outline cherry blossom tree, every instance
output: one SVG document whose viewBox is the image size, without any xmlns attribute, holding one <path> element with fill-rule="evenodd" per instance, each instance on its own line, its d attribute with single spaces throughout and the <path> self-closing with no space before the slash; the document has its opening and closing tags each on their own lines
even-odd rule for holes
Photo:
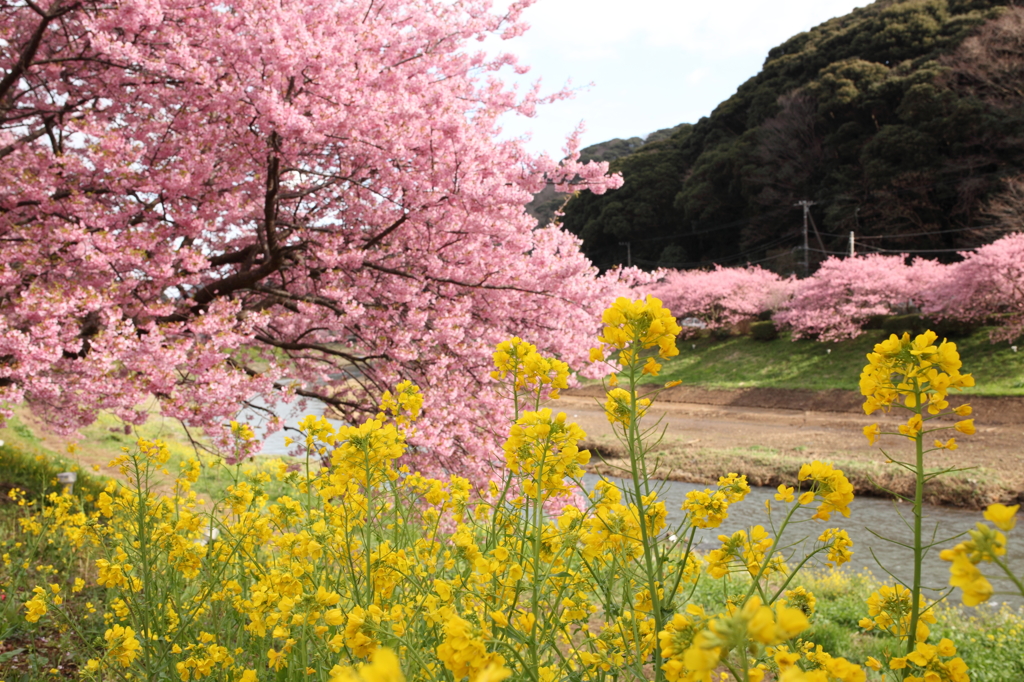
<svg viewBox="0 0 1024 682">
<path fill-rule="evenodd" d="M 918 259 L 908 266 L 904 256 L 869 255 L 852 258 L 831 257 L 825 260 L 816 272 L 796 284 L 792 299 L 773 317 L 779 324 L 793 328 L 793 338 L 817 338 L 823 341 L 835 341 L 856 337 L 870 316 L 893 314 L 901 309 L 920 308 L 926 298 L 945 274 L 944 266 L 936 261 Z"/>
<path fill-rule="evenodd" d="M 793 278 L 783 279 L 777 274 L 757 266 L 732 268 L 717 266 L 712 270 L 662 270 L 660 282 L 649 287 L 650 293 L 658 298 L 679 318 L 695 317 L 712 329 L 731 326 L 743 320 L 754 318 L 764 312 L 774 311 L 788 299 L 795 282 Z"/>
<path fill-rule="evenodd" d="M 510 55 L 490 56 L 469 46 L 490 36 L 513 38 L 525 29 L 519 17 L 528 0 L 495 11 L 487 0 L 239 0 L 203 4 L 179 0 L 0 0 L 0 408 L 24 401 L 55 426 L 73 430 L 107 409 L 133 424 L 145 419 L 139 405 L 156 395 L 165 414 L 195 426 L 221 426 L 253 398 L 321 398 L 352 421 L 372 412 L 381 392 L 404 377 L 420 383 L 427 398 L 417 441 L 428 469 L 446 468 L 485 477 L 495 402 L 482 384 L 493 343 L 515 333 L 579 367 L 602 306 L 617 292 L 618 274 L 600 279 L 572 237 L 553 227 L 538 229 L 522 208 L 547 181 L 562 191 L 603 191 L 620 183 L 603 164 L 578 164 L 575 139 L 570 138 L 563 163 L 527 154 L 521 140 L 497 140 L 501 115 L 531 115 L 548 98 L 502 85 L 496 71 L 521 68 Z"/>
<path fill-rule="evenodd" d="M 963 253 L 963 260 L 950 266 L 948 276 L 940 280 L 931 288 L 923 304 L 923 311 L 939 319 L 950 319 L 967 322 L 995 321 L 996 326 L 991 335 L 992 341 L 1012 341 L 1024 335 L 1024 233 L 1013 233 L 971 252 Z"/>
</svg>

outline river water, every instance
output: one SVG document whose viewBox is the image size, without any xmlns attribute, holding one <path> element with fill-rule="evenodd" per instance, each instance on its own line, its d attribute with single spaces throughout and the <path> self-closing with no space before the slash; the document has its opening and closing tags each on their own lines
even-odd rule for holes
<svg viewBox="0 0 1024 682">
<path fill-rule="evenodd" d="M 298 422 L 307 415 L 324 416 L 327 405 L 321 401 L 312 399 L 302 400 L 297 399 L 290 403 L 277 402 L 273 406 L 273 410 L 283 421 L 283 429 L 267 435 L 266 414 L 259 409 L 267 405 L 262 399 L 257 397 L 251 401 L 258 409 L 247 407 L 240 411 L 236 417 L 237 421 L 249 423 L 256 437 L 265 440 L 260 454 L 271 456 L 286 456 L 300 453 L 297 446 L 286 447 L 284 439 L 288 437 L 299 441 Z M 327 419 L 336 428 L 345 425 L 341 420 Z"/>
<path fill-rule="evenodd" d="M 789 526 L 783 538 L 786 553 L 801 557 L 813 547 L 814 541 L 826 527 L 845 528 L 854 544 L 853 560 L 846 566 L 855 570 L 866 569 L 882 580 L 887 577 L 875 559 L 894 575 L 909 583 L 913 575 L 913 556 L 906 548 L 881 539 L 875 533 L 902 543 L 913 542 L 911 505 L 870 497 L 857 497 L 850 506 L 851 516 L 846 518 L 834 513 L 830 522 L 809 521 Z M 938 545 L 925 556 L 923 574 L 925 586 L 941 587 L 949 584 L 949 563 L 939 559 L 939 551 L 965 539 L 955 537 L 975 527 L 983 519 L 980 511 L 926 505 L 924 529 L 929 542 L 934 538 Z M 764 501 L 771 500 L 776 511 L 772 516 L 777 524 L 784 518 L 785 505 L 774 500 L 775 488 L 754 487 L 744 501 L 731 505 L 728 517 L 719 529 L 699 530 L 695 541 L 699 550 L 706 551 L 719 546 L 718 535 L 727 534 L 759 524 L 771 532 Z M 264 455 L 283 456 L 291 453 L 284 443 L 285 436 L 298 437 L 298 421 L 307 414 L 323 416 L 326 406 L 321 402 L 309 399 L 301 410 L 297 400 L 289 405 L 279 403 L 274 406 L 287 427 L 267 436 L 262 451 Z M 687 492 L 704 489 L 706 485 L 672 481 L 661 481 L 659 499 L 666 501 L 670 529 L 684 519 L 681 506 Z M 1007 560 L 1010 567 L 1020 570 L 1024 565 L 1024 522 L 1008 536 Z M 239 420 L 249 421 L 258 437 L 264 437 L 266 430 L 260 413 L 247 408 L 238 415 Z M 1004 600 L 1018 605 L 1024 602 L 1019 596 L 996 594 L 992 601 Z M 993 581 L 996 592 L 1010 590 L 1010 583 Z M 588 473 L 583 482 L 590 488 L 600 477 Z M 981 567 L 992 578 L 991 564 Z M 336 427 L 344 424 L 338 420 L 328 420 Z M 616 479 L 620 487 L 629 482 Z M 959 590 L 953 598 L 959 600 Z"/>
<path fill-rule="evenodd" d="M 849 519 L 833 512 L 830 522 L 809 520 L 787 528 L 781 542 L 787 555 L 794 554 L 798 559 L 813 549 L 816 539 L 825 528 L 838 527 L 847 531 L 854 544 L 852 561 L 844 566 L 855 570 L 866 569 L 878 578 L 892 583 L 875 559 L 895 576 L 910 584 L 913 577 L 913 555 L 908 549 L 881 539 L 878 535 L 906 544 L 913 543 L 912 505 L 868 497 L 856 497 L 850 506 L 851 514 Z M 984 520 L 980 511 L 925 505 L 924 529 L 927 542 L 938 541 L 937 546 L 926 554 L 922 570 L 923 584 L 929 587 L 948 586 L 950 564 L 939 559 L 939 551 L 968 538 L 953 539 Z M 775 488 L 753 487 L 744 500 L 731 506 L 728 517 L 718 529 L 698 529 L 695 541 L 699 550 L 706 551 L 721 546 L 718 536 L 760 524 L 773 535 L 764 502 L 770 500 L 773 506 L 772 518 L 777 525 L 784 519 L 788 506 L 774 500 Z M 706 485 L 672 481 L 660 481 L 659 498 L 667 503 L 669 529 L 681 522 L 685 515 L 680 508 L 687 492 L 705 489 Z M 1024 566 L 1024 522 L 1008 535 L 1007 560 L 1009 566 L 1019 572 Z M 994 565 L 984 563 L 982 567 L 997 592 L 1008 592 L 1012 586 L 1008 581 L 992 581 Z M 1024 602 L 1017 593 L 995 594 L 992 601 L 1006 601 L 1017 606 Z M 600 477 L 589 473 L 583 480 L 590 488 Z M 620 486 L 631 485 L 628 480 L 612 479 Z M 951 599 L 958 603 L 961 595 L 958 589 Z M 798 518 L 808 519 L 809 512 Z M 789 561 L 791 568 L 799 562 Z"/>
</svg>

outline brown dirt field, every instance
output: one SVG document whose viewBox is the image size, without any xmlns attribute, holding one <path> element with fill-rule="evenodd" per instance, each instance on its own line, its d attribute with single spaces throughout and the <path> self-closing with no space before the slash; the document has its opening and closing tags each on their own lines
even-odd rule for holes
<svg viewBox="0 0 1024 682">
<path fill-rule="evenodd" d="M 898 436 L 883 436 L 875 446 L 869 446 L 861 428 L 877 421 L 883 430 L 896 431 L 897 413 L 864 416 L 861 395 L 851 391 L 819 391 L 775 389 L 718 390 L 679 386 L 662 392 L 650 410 L 649 425 L 659 418 L 665 436 L 652 451 L 659 467 L 656 474 L 659 478 L 711 483 L 728 471 L 746 474 L 751 483 L 762 485 L 794 484 L 800 464 L 817 459 L 832 462 L 845 471 L 859 494 L 886 496 L 886 489 L 912 495 L 913 479 L 895 464 L 888 464 L 881 448 L 899 460 L 914 456 L 909 441 Z M 929 482 L 927 497 L 931 503 L 977 508 L 993 502 L 1024 502 L 1024 397 L 969 396 L 962 401 L 972 404 L 977 432 L 973 437 L 946 431 L 935 435 L 946 438 L 955 434 L 960 447 L 955 452 L 941 451 L 926 455 L 928 467 L 967 469 Z M 600 385 L 568 391 L 550 407 L 564 411 L 589 434 L 588 447 L 605 458 L 594 457 L 591 470 L 617 474 L 624 453 L 597 402 L 604 397 Z M 953 419 L 943 419 L 940 425 L 952 427 Z"/>
</svg>

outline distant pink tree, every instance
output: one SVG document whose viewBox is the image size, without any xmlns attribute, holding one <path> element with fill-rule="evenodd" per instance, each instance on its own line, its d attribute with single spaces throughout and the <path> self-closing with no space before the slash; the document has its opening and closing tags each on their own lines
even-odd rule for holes
<svg viewBox="0 0 1024 682">
<path fill-rule="evenodd" d="M 973 322 L 993 321 L 998 325 L 991 335 L 993 341 L 1014 340 L 1024 335 L 1024 233 L 1013 233 L 972 252 L 963 253 L 963 261 L 949 266 L 949 274 L 930 289 L 923 305 L 925 312 L 937 318 Z"/>
<path fill-rule="evenodd" d="M 727 327 L 756 317 L 762 313 L 774 310 L 783 303 L 788 296 L 794 280 L 782 278 L 777 274 L 757 266 L 731 268 L 716 266 L 713 270 L 666 270 L 661 272 L 661 280 L 647 289 L 653 295 L 662 300 L 678 319 L 697 318 L 712 329 Z"/>
<path fill-rule="evenodd" d="M 573 138 L 562 163 L 527 153 L 520 139 L 497 141 L 499 117 L 509 113 L 532 115 L 545 98 L 505 87 L 494 73 L 503 67 L 520 69 L 510 55 L 489 56 L 469 46 L 489 36 L 512 38 L 525 30 L 519 16 L 530 0 L 494 12 L 487 0 L 231 0 L 206 3 L 180 0 L 0 0 L 0 407 L 24 401 L 52 424 L 69 429 L 90 423 L 102 409 L 138 424 L 145 416 L 137 407 L 155 395 L 166 415 L 203 428 L 224 425 L 249 398 L 318 397 L 352 421 L 373 413 L 379 393 L 404 377 L 424 386 L 426 415 L 416 440 L 423 466 L 487 477 L 495 401 L 483 384 L 493 343 L 516 334 L 576 366 L 582 365 L 601 310 L 620 280 L 598 276 L 574 238 L 554 228 L 537 229 L 522 207 L 549 180 L 561 191 L 616 187 L 604 164 L 580 164 Z"/>
<path fill-rule="evenodd" d="M 942 275 L 944 266 L 934 261 L 918 260 L 909 266 L 905 264 L 905 256 L 870 255 L 851 258 L 828 257 L 810 277 L 798 281 L 791 299 L 774 317 L 777 322 L 792 329 L 794 338 L 817 338 L 823 341 L 836 341 L 856 337 L 869 317 L 884 315 L 922 306 L 926 293 Z"/>
</svg>

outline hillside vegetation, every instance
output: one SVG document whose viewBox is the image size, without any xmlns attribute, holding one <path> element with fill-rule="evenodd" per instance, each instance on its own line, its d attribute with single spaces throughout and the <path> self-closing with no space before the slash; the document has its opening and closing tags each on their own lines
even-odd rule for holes
<svg viewBox="0 0 1024 682">
<path fill-rule="evenodd" d="M 597 161 L 610 163 L 639 151 L 648 152 L 678 133 L 692 128 L 692 124 L 681 124 L 675 127 L 659 130 L 642 137 L 635 136 L 627 139 L 616 138 L 580 149 L 580 158 L 581 162 Z M 554 191 L 554 184 L 548 184 L 526 207 L 527 212 L 539 221 L 539 225 L 548 225 L 555 217 L 555 213 L 563 207 L 571 195 Z"/>
<path fill-rule="evenodd" d="M 1024 10 L 998 0 L 881 0 L 795 36 L 770 51 L 760 73 L 743 84 L 708 117 L 613 160 L 611 169 L 623 173 L 625 186 L 601 196 L 580 195 L 567 202 L 564 227 L 583 238 L 585 253 L 602 269 L 624 263 L 625 253 L 619 242 L 630 241 L 634 263 L 648 268 L 760 262 L 779 272 L 800 272 L 803 216 L 797 201 L 811 200 L 811 266 L 827 253 L 846 252 L 850 231 L 856 232 L 858 252 L 906 252 L 951 259 L 957 250 L 986 243 L 1020 224 L 1021 191 L 1011 181 L 1024 167 Z"/>
<path fill-rule="evenodd" d="M 811 340 L 791 341 L 787 333 L 772 341 L 759 341 L 745 335 L 719 340 L 710 337 L 679 342 L 680 355 L 665 363 L 662 375 L 665 381 L 681 380 L 684 384 L 712 388 L 771 388 L 825 390 L 836 389 L 857 390 L 859 375 L 865 364 L 865 356 L 875 344 L 887 336 L 880 330 L 868 330 L 858 338 L 834 343 L 823 343 Z M 1024 348 L 989 342 L 989 329 L 982 328 L 962 338 L 954 338 L 965 364 L 963 370 L 974 375 L 977 385 L 964 393 L 979 395 L 1024 395 Z"/>
</svg>

